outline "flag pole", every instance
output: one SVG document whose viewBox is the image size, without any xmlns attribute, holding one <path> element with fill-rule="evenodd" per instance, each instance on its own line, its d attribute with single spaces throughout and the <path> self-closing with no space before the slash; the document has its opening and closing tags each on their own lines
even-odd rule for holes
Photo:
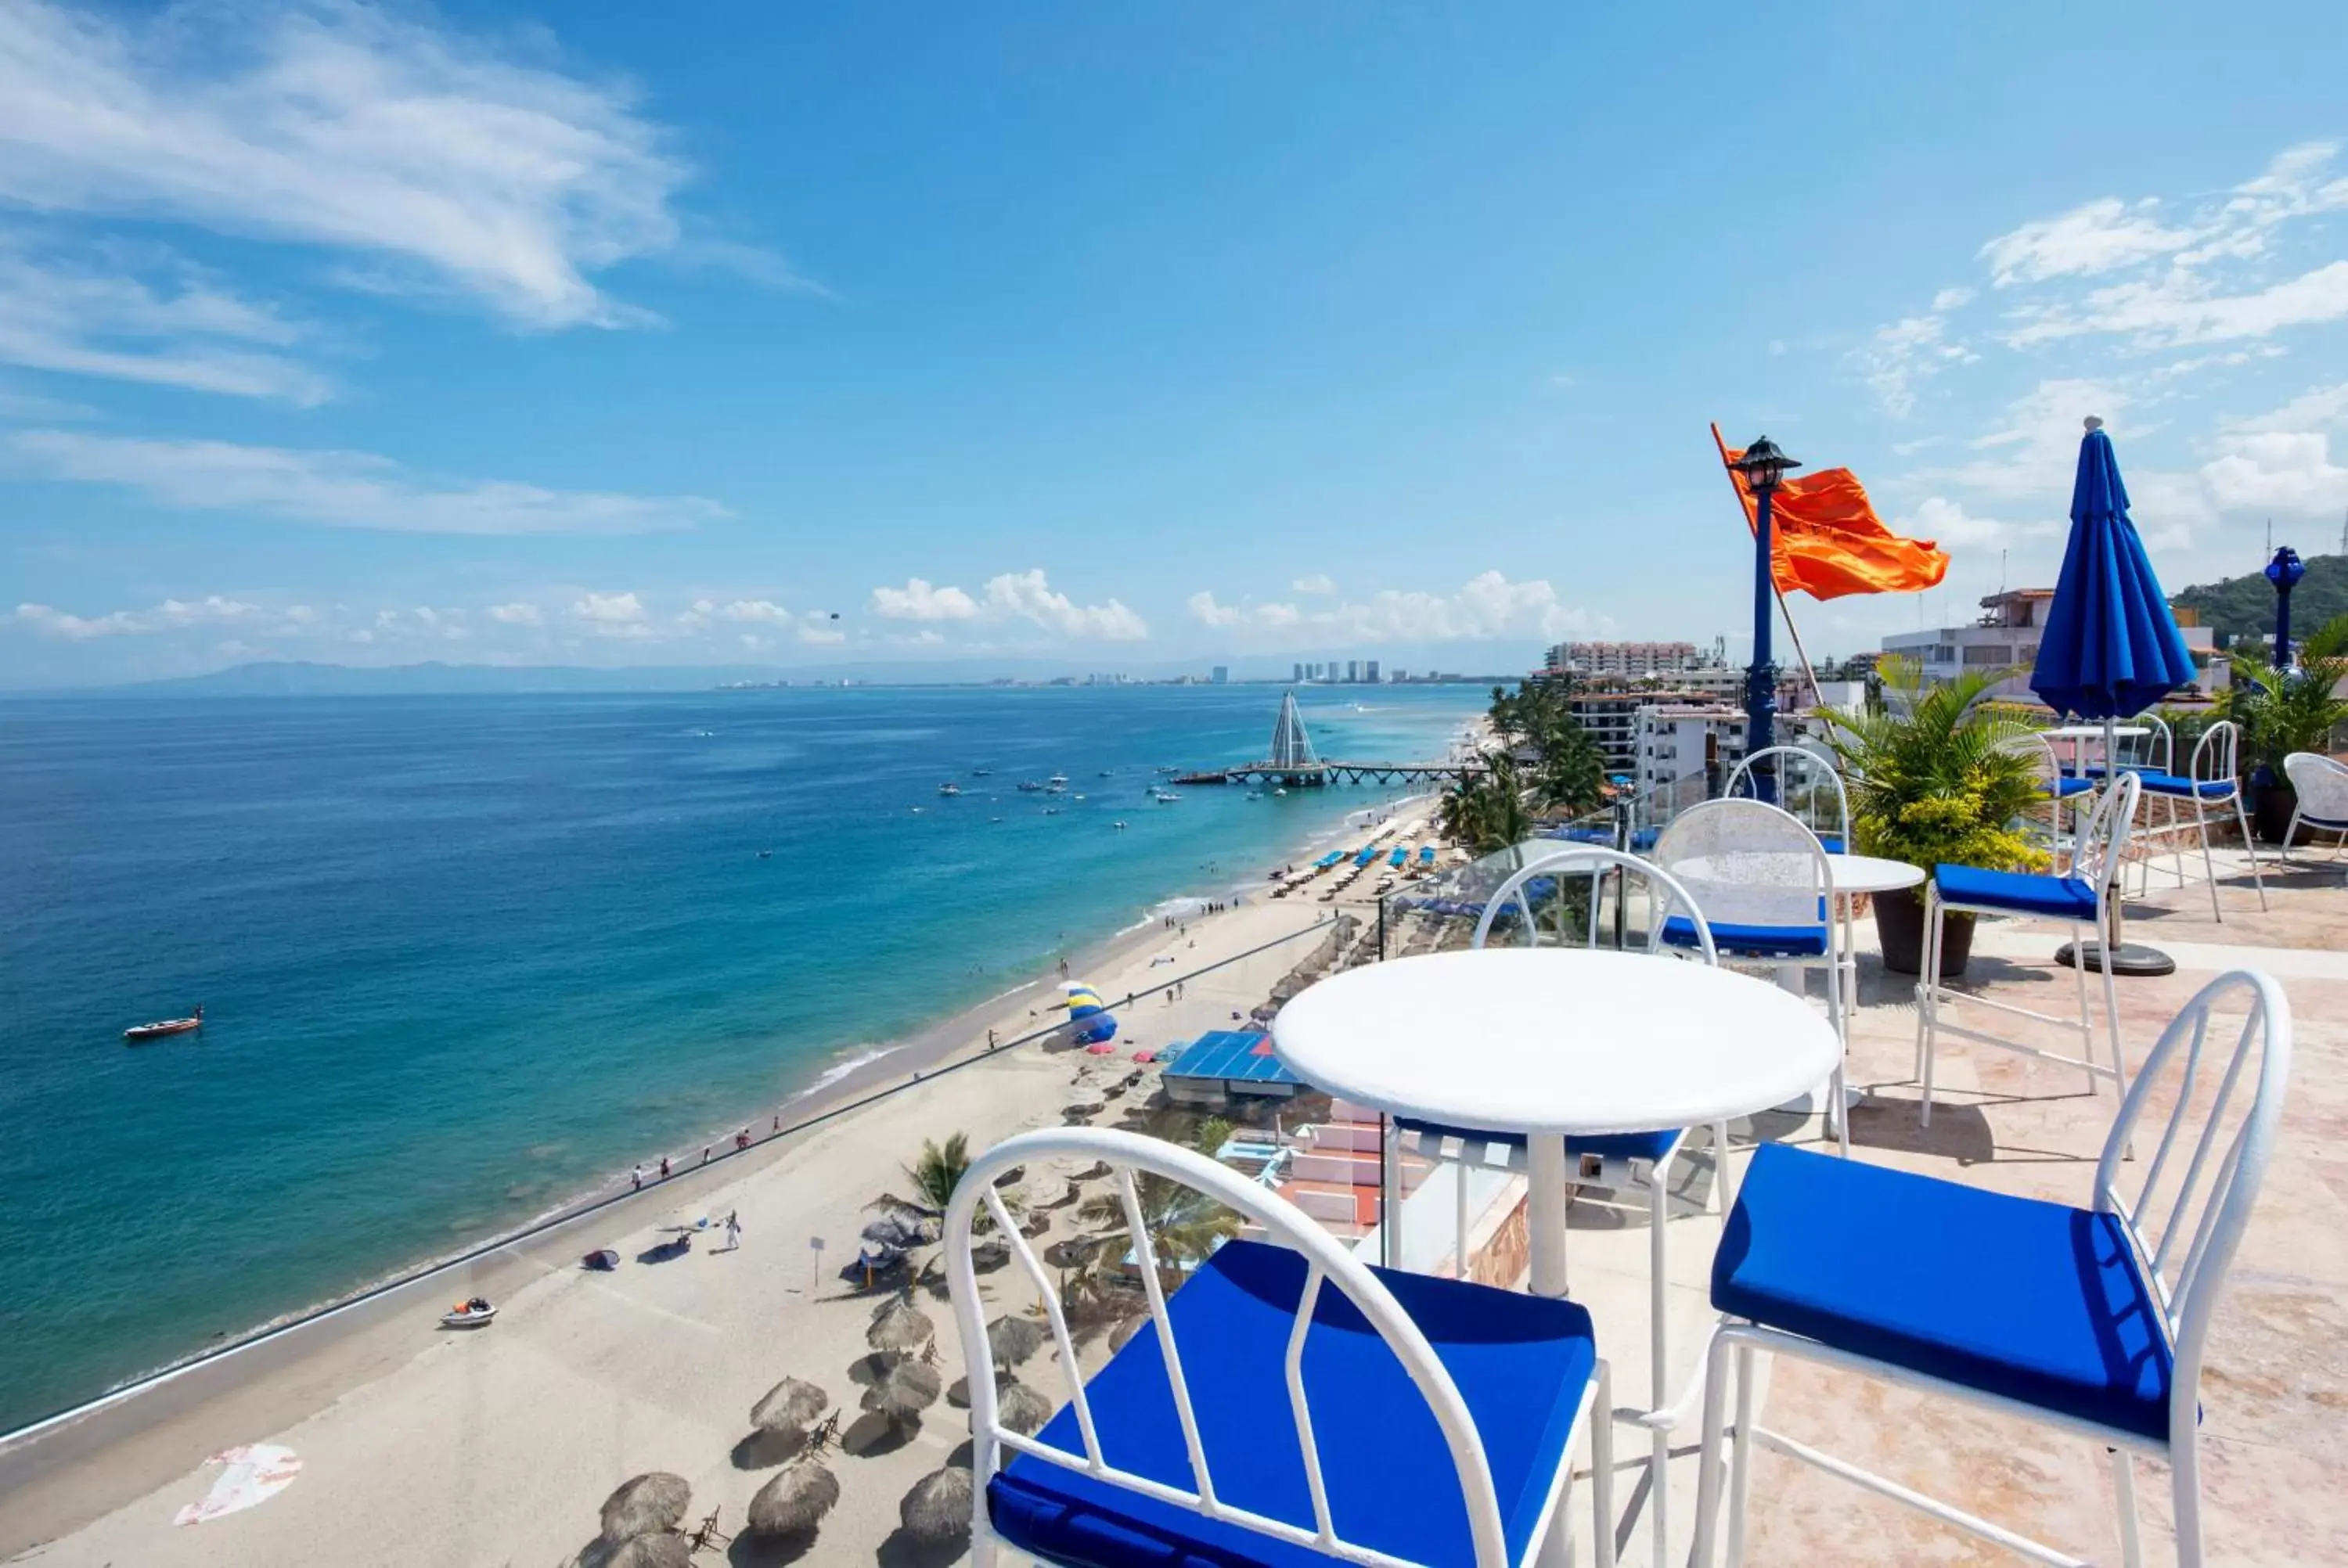
<svg viewBox="0 0 2348 1568">
<path fill-rule="evenodd" d="M 1777 606 L 1805 676 L 1810 685 L 1815 702 L 1823 707 L 1823 692 L 1802 643 L 1783 591 L 1776 584 L 1773 559 L 1771 573 L 1771 584 Z M 1757 524 L 1749 497 L 1742 487 L 1736 484 L 1735 472 L 1728 467 L 1729 460 L 1717 424 L 1714 422 L 1710 427 L 1726 476 L 1746 516 L 1749 529 L 1757 533 Z"/>
</svg>

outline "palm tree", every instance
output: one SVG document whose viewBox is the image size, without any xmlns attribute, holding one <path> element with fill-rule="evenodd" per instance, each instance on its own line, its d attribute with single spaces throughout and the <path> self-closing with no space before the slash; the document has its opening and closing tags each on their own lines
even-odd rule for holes
<svg viewBox="0 0 2348 1568">
<path fill-rule="evenodd" d="M 1189 1268 L 1202 1261 L 1239 1228 L 1241 1215 L 1184 1184 L 1144 1172 L 1134 1173 L 1136 1195 L 1144 1228 L 1156 1254 L 1161 1289 L 1177 1288 Z M 1119 1191 L 1114 1189 L 1087 1197 L 1076 1209 L 1079 1220 L 1102 1227 L 1086 1237 L 1092 1247 L 1086 1260 L 1069 1276 L 1068 1292 L 1072 1298 L 1105 1299 L 1120 1290 L 1126 1257 L 1138 1250 Z M 1231 1135 L 1231 1122 L 1212 1117 L 1197 1131 L 1190 1146 L 1212 1157 Z"/>
<path fill-rule="evenodd" d="M 924 1138 L 920 1157 L 901 1167 L 912 1194 L 910 1198 L 885 1191 L 865 1207 L 897 1213 L 932 1222 L 942 1220 L 971 1163 L 966 1133 L 956 1132 L 941 1143 Z M 915 1262 L 908 1276 L 907 1289 L 915 1282 L 929 1278 L 942 1257 L 942 1245 L 934 1245 Z M 991 1215 L 983 1206 L 973 1215 L 973 1233 L 981 1235 L 994 1228 Z M 1000 1194 L 1006 1207 L 1015 1212 L 1019 1205 L 1014 1194 L 1004 1191 Z"/>
<path fill-rule="evenodd" d="M 1530 835 L 1533 821 L 1525 804 L 1523 782 L 1515 760 L 1504 751 L 1486 754 L 1487 773 L 1461 779 L 1446 793 L 1438 807 L 1440 826 L 1447 836 L 1479 856 L 1519 843 Z"/>
<path fill-rule="evenodd" d="M 2260 654 L 2238 651 L 2229 653 L 2233 685 L 2219 702 L 2221 716 L 2234 720 L 2241 727 L 2241 763 L 2246 767 L 2264 767 L 2278 774 L 2284 757 L 2293 751 L 2328 752 L 2330 733 L 2348 713 L 2348 705 L 2334 695 L 2343 681 L 2348 681 L 2348 614 L 2333 619 L 2299 644 L 2299 667 L 2281 671 Z"/>
</svg>

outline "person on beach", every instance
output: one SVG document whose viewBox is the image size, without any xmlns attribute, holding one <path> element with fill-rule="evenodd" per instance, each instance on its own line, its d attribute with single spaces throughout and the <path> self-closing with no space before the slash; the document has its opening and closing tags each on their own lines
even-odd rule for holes
<svg viewBox="0 0 2348 1568">
<path fill-rule="evenodd" d="M 636 1163 L 632 1171 L 632 1190 L 640 1192 L 644 1184 L 644 1168 L 641 1163 Z"/>
<path fill-rule="evenodd" d="M 705 1144 L 701 1156 L 701 1163 L 704 1166 L 708 1163 L 711 1155 L 711 1146 Z"/>
<path fill-rule="evenodd" d="M 997 1042 L 996 1030 L 991 1027 L 987 1031 L 987 1048 L 991 1052 L 997 1048 Z"/>
<path fill-rule="evenodd" d="M 661 1179 L 664 1181 L 671 1176 L 671 1165 L 668 1157 L 663 1155 L 659 1163 L 659 1174 Z"/>
<path fill-rule="evenodd" d="M 741 1228 L 739 1225 L 737 1212 L 729 1212 L 726 1224 L 727 1241 L 727 1250 L 738 1250 L 740 1245 Z"/>
<path fill-rule="evenodd" d="M 780 1130 L 779 1115 L 778 1112 L 774 1117 L 770 1135 L 778 1134 Z"/>
<path fill-rule="evenodd" d="M 751 1142 L 748 1129 L 747 1126 L 736 1134 L 736 1143 L 737 1150 L 747 1149 Z"/>
</svg>

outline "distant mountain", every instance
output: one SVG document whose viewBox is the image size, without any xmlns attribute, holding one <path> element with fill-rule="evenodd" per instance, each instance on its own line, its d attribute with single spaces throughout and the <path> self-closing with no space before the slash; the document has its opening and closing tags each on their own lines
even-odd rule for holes
<svg viewBox="0 0 2348 1568">
<path fill-rule="evenodd" d="M 2191 586 L 2171 596 L 2172 607 L 2199 610 L 2203 626 L 2212 629 L 2220 648 L 2239 638 L 2260 639 L 2273 632 L 2276 604 L 2276 593 L 2262 573 L 2253 572 L 2210 584 Z M 2292 616 L 2294 639 L 2316 629 L 2332 618 L 2348 612 L 2348 556 L 2330 555 L 2305 559 L 2306 575 L 2292 593 Z"/>
</svg>

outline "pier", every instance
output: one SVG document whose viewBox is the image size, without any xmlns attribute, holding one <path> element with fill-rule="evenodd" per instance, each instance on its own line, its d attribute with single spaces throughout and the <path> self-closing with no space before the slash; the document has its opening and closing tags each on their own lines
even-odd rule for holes
<svg viewBox="0 0 2348 1568">
<path fill-rule="evenodd" d="M 1176 776 L 1174 783 L 1180 785 L 1220 784 L 1266 784 L 1292 788 L 1323 787 L 1340 784 L 1447 784 L 1481 775 L 1488 768 L 1480 759 L 1438 762 L 1343 761 L 1319 757 L 1297 710 L 1292 693 L 1284 693 L 1268 758 L 1227 768 L 1201 770 Z"/>
</svg>

